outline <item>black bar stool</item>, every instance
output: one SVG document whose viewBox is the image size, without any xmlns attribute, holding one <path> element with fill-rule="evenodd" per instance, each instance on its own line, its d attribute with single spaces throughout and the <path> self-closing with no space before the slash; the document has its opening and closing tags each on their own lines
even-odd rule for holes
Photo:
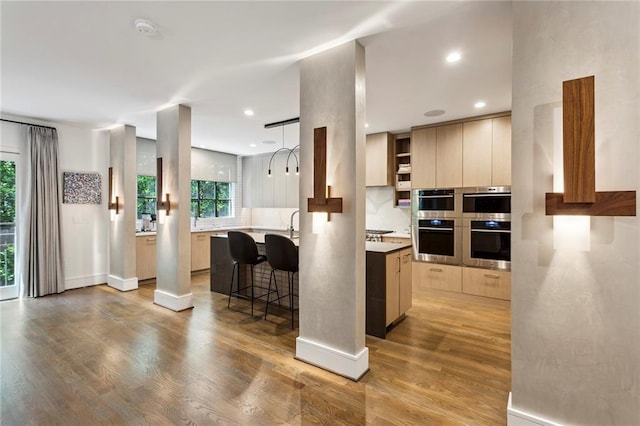
<svg viewBox="0 0 640 426">
<path fill-rule="evenodd" d="M 294 297 L 298 297 L 294 292 L 294 274 L 299 271 L 298 256 L 298 247 L 296 247 L 292 240 L 284 236 L 275 234 L 265 234 L 265 246 L 268 262 L 272 268 L 269 283 L 269 291 L 267 294 L 267 303 L 265 309 L 265 319 L 267 318 L 268 308 L 269 304 L 289 296 L 289 307 L 291 314 L 291 327 L 294 328 Z M 271 301 L 269 295 L 271 292 L 271 282 L 274 281 L 277 292 L 276 270 L 284 271 L 287 273 L 288 287 L 288 294 L 282 295 L 277 294 L 277 299 Z"/>
<path fill-rule="evenodd" d="M 240 292 L 250 288 L 251 292 L 249 297 L 251 301 L 251 314 L 253 317 L 253 308 L 255 296 L 254 293 L 254 266 L 266 261 L 267 257 L 263 255 L 259 255 L 256 243 L 252 237 L 244 232 L 236 231 L 228 231 L 228 240 L 230 253 L 234 262 L 229 292 L 228 309 L 230 306 L 231 296 L 242 297 L 248 297 Z M 250 284 L 240 288 L 240 265 L 250 265 Z M 233 279 L 237 269 L 236 288 L 236 292 L 233 292 Z"/>
</svg>

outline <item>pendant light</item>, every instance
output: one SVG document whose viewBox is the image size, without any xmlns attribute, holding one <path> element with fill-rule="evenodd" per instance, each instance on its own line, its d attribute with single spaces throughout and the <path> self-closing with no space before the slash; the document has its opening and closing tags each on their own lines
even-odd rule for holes
<svg viewBox="0 0 640 426">
<path fill-rule="evenodd" d="M 292 148 L 285 147 L 284 127 L 288 124 L 292 124 L 294 122 L 298 122 L 299 119 L 293 119 L 276 124 L 282 126 L 282 147 L 273 153 L 270 159 L 268 169 L 268 177 L 272 177 L 271 171 L 271 167 L 274 157 L 279 153 L 283 151 L 288 152 L 286 163 L 285 171 L 285 175 L 289 176 L 289 162 L 292 155 L 294 156 L 296 166 L 295 167 L 295 171 L 296 175 L 299 175 L 299 164 L 297 155 L 294 151 L 299 148 L 299 144 Z M 264 128 L 274 127 L 274 124 L 267 124 Z"/>
</svg>

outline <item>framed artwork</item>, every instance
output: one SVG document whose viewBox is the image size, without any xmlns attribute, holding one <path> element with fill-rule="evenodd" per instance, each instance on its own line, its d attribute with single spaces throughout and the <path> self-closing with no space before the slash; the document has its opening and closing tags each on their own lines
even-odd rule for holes
<svg viewBox="0 0 640 426">
<path fill-rule="evenodd" d="M 72 204 L 101 204 L 101 175 L 97 173 L 67 172 L 63 172 L 63 203 Z"/>
</svg>

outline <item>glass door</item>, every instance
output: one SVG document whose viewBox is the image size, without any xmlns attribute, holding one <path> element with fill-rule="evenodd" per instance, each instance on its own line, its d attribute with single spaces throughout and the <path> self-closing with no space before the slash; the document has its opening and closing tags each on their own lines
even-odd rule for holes
<svg viewBox="0 0 640 426">
<path fill-rule="evenodd" d="M 16 254 L 16 218 L 17 172 L 18 154 L 0 153 L 0 300 L 4 300 L 18 297 L 18 283 L 15 266 Z"/>
</svg>

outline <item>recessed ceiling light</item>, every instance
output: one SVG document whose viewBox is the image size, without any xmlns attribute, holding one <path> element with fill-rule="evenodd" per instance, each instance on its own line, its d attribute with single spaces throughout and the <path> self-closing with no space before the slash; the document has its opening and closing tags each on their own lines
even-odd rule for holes
<svg viewBox="0 0 640 426">
<path fill-rule="evenodd" d="M 136 29 L 139 33 L 147 36 L 151 36 L 157 32 L 157 28 L 155 24 L 149 20 L 141 19 L 135 19 L 134 24 Z"/>
<path fill-rule="evenodd" d="M 250 147 L 254 147 L 258 146 L 254 143 L 250 144 Z"/>
<path fill-rule="evenodd" d="M 269 145 L 276 144 L 276 141 L 270 140 L 266 140 L 261 143 Z"/>
<path fill-rule="evenodd" d="M 474 104 L 474 107 L 479 109 L 480 108 L 484 108 L 486 105 L 487 104 L 483 101 L 479 101 Z"/>
<path fill-rule="evenodd" d="M 446 60 L 449 63 L 453 63 L 457 62 L 461 59 L 461 55 L 458 51 L 455 51 L 451 52 L 447 55 Z"/>
<path fill-rule="evenodd" d="M 431 110 L 424 113 L 424 116 L 430 117 L 434 117 L 439 116 L 445 114 L 445 111 L 440 109 L 433 109 L 435 110 Z"/>
<path fill-rule="evenodd" d="M 254 115 L 254 111 L 250 109 L 246 109 L 244 112 L 245 115 L 248 116 L 252 116 Z"/>
</svg>

